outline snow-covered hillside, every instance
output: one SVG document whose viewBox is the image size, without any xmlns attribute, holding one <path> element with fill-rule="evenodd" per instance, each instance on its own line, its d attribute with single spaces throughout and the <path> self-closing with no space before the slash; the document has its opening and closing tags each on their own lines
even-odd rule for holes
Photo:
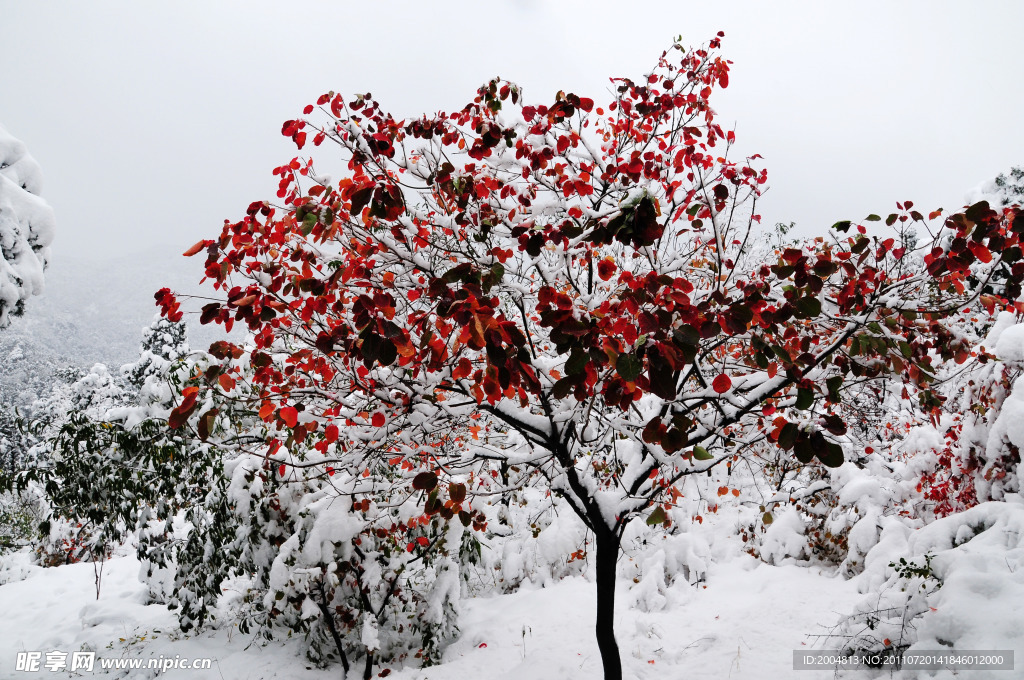
<svg viewBox="0 0 1024 680">
<path fill-rule="evenodd" d="M 718 678 L 772 680 L 792 677 L 792 651 L 810 648 L 821 634 L 858 601 L 857 581 L 844 581 L 828 571 L 791 565 L 772 567 L 727 546 L 727 538 L 717 547 L 732 557 L 712 567 L 703 583 L 677 585 L 669 608 L 655 613 L 623 608 L 617 627 L 628 677 L 649 679 Z M 0 621 L 0 668 L 10 670 L 19 651 L 92 650 L 104 659 L 213 658 L 212 671 L 172 669 L 160 674 L 150 671 L 110 671 L 110 677 L 246 680 L 279 678 L 316 680 L 340 677 L 340 666 L 319 670 L 302 657 L 298 640 L 265 642 L 230 626 L 189 636 L 177 630 L 176 617 L 162 605 L 144 605 L 148 591 L 136 578 L 140 564 L 131 556 L 112 559 L 105 567 L 100 598 L 96 601 L 92 565 L 78 564 L 49 569 L 19 566 L 16 558 L 0 578 L 28 577 L 0 587 L 0 608 L 10 613 Z M 446 650 L 442 665 L 424 669 L 411 668 L 390 673 L 390 677 L 402 680 L 431 680 L 455 677 L 477 680 L 530 678 L 557 680 L 589 680 L 600 676 L 600 658 L 593 637 L 593 583 L 581 576 L 542 586 L 527 582 L 519 592 L 467 600 L 460 617 L 460 638 Z M 832 670 L 799 672 L 807 680 L 832 678 Z M 633 583 L 623 578 L 619 586 L 624 602 Z M 361 668 L 350 677 L 361 677 Z"/>
<path fill-rule="evenodd" d="M 115 370 L 136 359 L 143 332 L 158 311 L 152 295 L 162 287 L 196 293 L 201 292 L 198 282 L 202 276 L 201 262 L 183 257 L 173 246 L 150 247 L 131 256 L 94 260 L 57 255 L 48 270 L 45 293 L 33 299 L 24 316 L 13 319 L 11 325 L 0 334 L 0 401 L 17 399 L 21 403 L 44 396 L 57 370 L 68 367 L 87 369 L 96 363 L 103 363 Z M 195 317 L 187 316 L 191 345 L 202 348 L 223 335 L 222 329 L 213 330 L 199 325 Z"/>
<path fill-rule="evenodd" d="M 890 522 L 875 550 L 870 551 L 865 573 L 847 581 L 837 571 L 786 560 L 777 567 L 743 554 L 731 528 L 736 517 L 728 513 L 692 530 L 708 541 L 715 558 L 704 577 L 692 583 L 677 579 L 662 610 L 622 607 L 616 625 L 628 678 L 652 679 L 728 678 L 734 680 L 823 680 L 836 677 L 833 669 L 793 671 L 793 653 L 838 648 L 844 634 L 894 636 L 923 608 L 924 616 L 916 621 L 919 640 L 907 653 L 948 649 L 954 639 L 958 649 L 1013 649 L 1018 660 L 1024 658 L 1024 615 L 1018 606 L 1024 596 L 1024 503 L 982 504 L 962 517 L 944 519 L 917 533 Z M 148 589 L 137 580 L 140 565 L 133 555 L 114 557 L 104 565 L 100 597 L 96 599 L 94 565 L 82 563 L 46 569 L 31 565 L 25 552 L 0 558 L 0 647 L 0 677 L 12 670 L 19 652 L 93 651 L 98 659 L 145 664 L 149 661 L 211 659 L 211 669 L 99 669 L 78 677 L 250 680 L 339 678 L 340 666 L 319 669 L 304 658 L 299 639 L 269 641 L 239 631 L 228 612 L 245 594 L 227 586 L 221 621 L 205 632 L 182 634 L 174 614 L 162 605 L 148 603 Z M 592 632 L 594 610 L 592 577 L 584 575 L 544 584 L 527 580 L 517 592 L 463 600 L 459 637 L 436 667 L 387 671 L 397 680 L 439 680 L 443 678 L 587 680 L 600 676 L 600 660 Z M 941 670 L 897 675 L 901 678 L 1008 680 L 1016 671 Z M 936 575 L 903 579 L 889 564 L 902 556 L 928 553 Z M 628 603 L 638 587 L 628 578 L 619 578 L 619 601 Z M 894 607 L 892 615 L 868 629 L 867 618 L 885 607 Z M 840 673 L 845 679 L 876 677 L 864 669 Z"/>
</svg>

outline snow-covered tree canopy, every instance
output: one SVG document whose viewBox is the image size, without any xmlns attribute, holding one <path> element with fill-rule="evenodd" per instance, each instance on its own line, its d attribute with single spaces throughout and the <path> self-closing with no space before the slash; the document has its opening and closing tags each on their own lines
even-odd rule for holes
<svg viewBox="0 0 1024 680">
<path fill-rule="evenodd" d="M 308 157 L 278 167 L 280 206 L 253 202 L 246 217 L 185 253 L 206 253 L 205 275 L 225 297 L 202 307 L 202 323 L 245 323 L 253 334 L 252 347 L 216 342 L 210 354 L 247 363 L 198 377 L 169 416 L 172 429 L 213 419 L 210 394 L 252 383 L 246 406 L 284 437 L 268 437 L 263 457 L 280 462 L 279 477 L 309 466 L 420 492 L 426 515 L 461 516 L 475 500 L 533 484 L 545 486 L 565 501 L 597 539 L 598 640 L 608 680 L 622 676 L 613 630 L 615 566 L 622 536 L 632 518 L 664 523 L 675 483 L 725 463 L 758 442 L 768 441 L 803 462 L 841 466 L 847 424 L 840 407 L 860 382 L 890 375 L 921 390 L 927 405 L 936 357 L 968 355 L 943 320 L 981 298 L 993 309 L 1021 295 L 1023 215 L 981 203 L 939 222 L 940 210 L 924 216 L 908 200 L 884 220 L 892 237 L 869 235 L 868 222 L 837 221 L 829 235 L 801 244 L 766 245 L 755 208 L 768 176 L 754 158 L 729 160 L 735 136 L 716 123 L 709 98 L 729 81 L 717 38 L 692 51 L 675 43 L 641 81 L 614 79 L 617 97 L 604 108 L 588 98 L 560 91 L 549 105 L 526 105 L 517 86 L 495 78 L 461 111 L 398 121 L 367 93 L 348 101 L 330 91 L 281 128 L 300 148 L 324 146 L 335 151 L 348 171 L 336 184 L 317 173 Z M 322 463 L 293 462 L 283 456 L 311 443 L 325 457 Z M 169 320 L 183 313 L 167 288 L 156 295 Z M 930 238 L 908 238 L 914 228 Z"/>
<path fill-rule="evenodd" d="M 49 258 L 49 249 L 54 233 L 54 217 L 52 209 L 39 196 L 41 188 L 41 172 L 37 163 L 26 151 L 24 144 L 10 135 L 0 125 L 0 328 L 8 326 L 11 316 L 20 316 L 24 311 L 25 302 L 30 295 L 41 293 L 43 288 L 43 273 Z"/>
</svg>

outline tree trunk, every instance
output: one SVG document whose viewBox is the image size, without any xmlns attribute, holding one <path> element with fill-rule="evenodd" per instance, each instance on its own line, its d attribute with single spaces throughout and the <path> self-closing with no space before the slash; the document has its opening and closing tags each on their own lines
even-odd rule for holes
<svg viewBox="0 0 1024 680">
<path fill-rule="evenodd" d="M 596 542 L 596 576 L 597 598 L 596 635 L 604 670 L 604 680 L 621 680 L 623 675 L 619 650 L 614 633 L 616 567 L 619 550 L 618 536 L 612 531 L 602 528 L 595 532 Z"/>
<path fill-rule="evenodd" d="M 363 676 L 363 680 L 370 680 L 372 677 L 372 673 L 374 662 L 374 656 L 373 651 L 367 650 L 367 656 L 365 662 L 364 672 Z"/>
</svg>

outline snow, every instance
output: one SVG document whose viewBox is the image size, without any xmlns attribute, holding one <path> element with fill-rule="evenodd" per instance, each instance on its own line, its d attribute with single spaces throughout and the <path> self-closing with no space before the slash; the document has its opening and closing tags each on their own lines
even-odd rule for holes
<svg viewBox="0 0 1024 680">
<path fill-rule="evenodd" d="M 1018 377 L 1013 385 L 1013 389 L 1011 393 L 1002 404 L 1001 410 L 992 427 L 989 435 L 988 450 L 993 451 L 999 451 L 1001 442 L 1005 440 L 1018 447 L 1024 446 L 1024 382 Z M 1018 326 L 1014 329 L 1024 327 Z"/>
<path fill-rule="evenodd" d="M 771 564 L 780 564 L 808 558 L 807 549 L 806 531 L 803 521 L 795 507 L 788 506 L 774 516 L 773 521 L 768 527 L 762 542 L 761 557 Z"/>
<path fill-rule="evenodd" d="M 361 642 L 369 651 L 377 651 L 380 647 L 379 633 L 375 617 L 369 612 L 364 615 L 361 633 Z"/>
<path fill-rule="evenodd" d="M 1007 362 L 1013 362 L 1019 364 L 1024 362 L 1024 324 L 1017 324 L 1003 330 L 999 335 L 995 345 L 995 354 L 1001 360 Z"/>
<path fill-rule="evenodd" d="M 858 597 L 854 583 L 837 578 L 833 572 L 796 566 L 770 567 L 744 554 L 710 567 L 705 582 L 689 590 L 688 598 L 658 612 L 625 607 L 631 582 L 619 581 L 617 633 L 627 677 L 652 679 L 706 677 L 759 680 L 791 678 L 792 651 L 811 647 L 812 637 L 834 622 L 837 612 L 850 608 Z M 100 599 L 95 599 L 92 565 L 82 563 L 34 571 L 24 580 L 0 586 L 0 608 L 8 614 L 0 620 L 0 670 L 12 668 L 17 651 L 95 650 L 99 658 L 213 657 L 213 673 L 173 668 L 158 676 L 163 679 L 212 678 L 227 680 L 290 678 L 301 680 L 340 677 L 340 667 L 318 669 L 298 655 L 297 640 L 260 642 L 230 626 L 188 636 L 177 632 L 175 616 L 162 605 L 146 603 L 147 589 L 134 578 L 140 565 L 133 556 L 116 557 L 106 562 Z M 430 680 L 454 677 L 485 679 L 555 678 L 567 680 L 589 680 L 600 676 L 600 659 L 592 631 L 594 612 L 593 582 L 578 575 L 542 587 L 527 585 L 515 593 L 463 600 L 459 639 L 447 649 L 442 664 L 425 669 L 405 668 L 390 674 L 397 680 Z M 363 622 L 362 642 L 372 643 L 376 630 L 372 623 Z M 800 678 L 819 680 L 832 677 L 832 672 L 801 671 Z M 136 671 L 132 678 L 158 677 Z"/>
</svg>

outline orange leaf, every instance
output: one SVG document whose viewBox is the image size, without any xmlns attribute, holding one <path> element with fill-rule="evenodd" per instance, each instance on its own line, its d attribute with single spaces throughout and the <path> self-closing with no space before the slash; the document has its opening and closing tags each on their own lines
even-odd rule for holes
<svg viewBox="0 0 1024 680">
<path fill-rule="evenodd" d="M 251 305 L 257 298 L 257 294 L 250 294 L 233 302 L 231 306 L 241 307 Z"/>
<path fill-rule="evenodd" d="M 411 357 L 416 354 L 416 349 L 411 343 L 395 338 L 393 342 L 399 355 L 405 358 Z"/>
<path fill-rule="evenodd" d="M 207 241 L 203 240 L 198 242 L 191 247 L 183 253 L 183 256 L 190 257 L 196 254 L 202 250 L 207 245 Z"/>
</svg>

